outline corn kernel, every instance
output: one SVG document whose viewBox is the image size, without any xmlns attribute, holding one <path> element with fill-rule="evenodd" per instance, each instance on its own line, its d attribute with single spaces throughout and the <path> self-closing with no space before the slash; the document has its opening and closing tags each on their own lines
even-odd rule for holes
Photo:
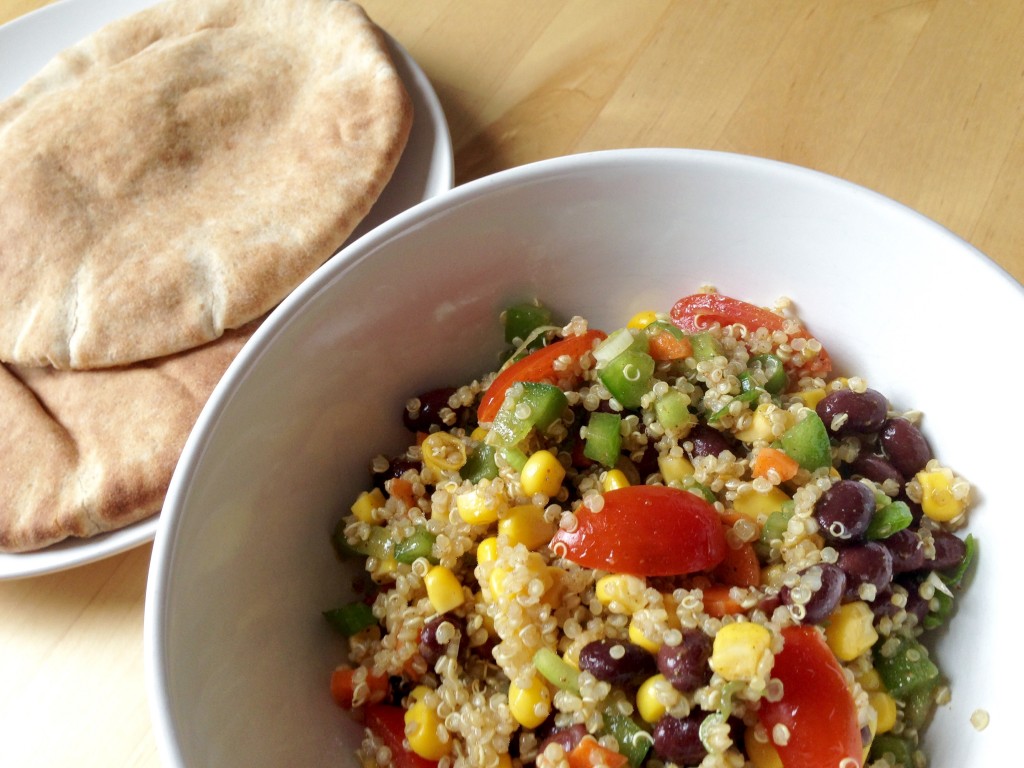
<svg viewBox="0 0 1024 768">
<path fill-rule="evenodd" d="M 667 707 L 658 699 L 657 692 L 658 687 L 670 685 L 664 675 L 656 674 L 643 682 L 638 688 L 636 697 L 637 711 L 644 720 L 649 723 L 655 723 L 667 713 Z"/>
<path fill-rule="evenodd" d="M 733 510 L 755 521 L 762 516 L 766 517 L 773 512 L 778 511 L 784 503 L 790 500 L 789 496 L 779 488 L 774 486 L 763 492 L 756 490 L 752 487 L 748 486 L 738 492 L 733 502 Z"/>
<path fill-rule="evenodd" d="M 488 579 L 488 585 L 490 589 L 491 600 L 495 601 L 502 597 L 506 594 L 505 584 L 508 578 L 509 574 L 505 569 L 496 566 L 492 569 Z"/>
<path fill-rule="evenodd" d="M 710 663 L 713 670 L 727 680 L 750 680 L 754 678 L 764 653 L 770 649 L 772 637 L 770 632 L 766 627 L 750 622 L 743 621 L 725 625 L 719 630 L 714 639 Z"/>
<path fill-rule="evenodd" d="M 484 442 L 490 430 L 486 429 L 488 428 L 478 426 L 471 432 L 470 437 L 473 440 L 479 442 Z"/>
<path fill-rule="evenodd" d="M 565 476 L 565 470 L 554 454 L 547 450 L 539 450 L 529 457 L 521 472 L 521 484 L 524 493 L 531 496 L 538 493 L 551 497 L 556 496 L 561 487 L 562 482 Z"/>
<path fill-rule="evenodd" d="M 531 504 L 513 506 L 500 521 L 498 526 L 499 534 L 505 534 L 511 546 L 521 543 L 528 549 L 533 550 L 549 542 L 557 530 L 557 525 L 546 520 L 544 511 L 541 507 Z"/>
<path fill-rule="evenodd" d="M 691 462 L 685 456 L 676 456 L 669 455 L 658 457 L 658 467 L 665 483 L 680 482 L 694 475 L 695 470 Z"/>
<path fill-rule="evenodd" d="M 453 435 L 443 432 L 436 432 L 427 436 L 420 445 L 424 464 L 435 471 L 442 472 L 455 472 L 463 467 L 467 459 L 466 445 L 458 438 Z"/>
<path fill-rule="evenodd" d="M 814 409 L 817 405 L 827 394 L 825 388 L 816 388 L 809 390 L 795 393 L 798 398 L 802 401 L 805 406 Z"/>
<path fill-rule="evenodd" d="M 966 506 L 964 500 L 956 498 L 952 491 L 953 476 L 951 471 L 945 467 L 934 470 L 920 472 L 915 476 L 921 488 L 921 505 L 923 513 L 931 519 L 940 522 L 949 522 L 961 514 Z"/>
<path fill-rule="evenodd" d="M 464 521 L 472 525 L 488 525 L 498 520 L 504 505 L 503 499 L 499 496 L 474 490 L 470 490 L 457 496 L 456 505 L 459 515 Z"/>
<path fill-rule="evenodd" d="M 754 768 L 783 768 L 783 764 L 774 746 L 765 734 L 756 727 L 748 727 L 744 733 L 744 744 L 747 755 Z"/>
<path fill-rule="evenodd" d="M 602 490 L 606 492 L 617 489 L 630 486 L 630 483 L 624 472 L 618 469 L 614 469 L 606 472 L 602 484 Z"/>
<path fill-rule="evenodd" d="M 497 559 L 498 553 L 498 541 L 496 537 L 492 536 L 483 539 L 478 545 L 476 555 L 478 563 L 491 562 Z"/>
<path fill-rule="evenodd" d="M 772 423 L 768 415 L 768 408 L 775 407 L 770 404 L 759 404 L 754 411 L 750 425 L 744 429 L 735 433 L 736 438 L 745 443 L 752 443 L 758 440 L 768 441 L 773 439 L 774 435 L 772 427 Z"/>
<path fill-rule="evenodd" d="M 873 666 L 856 678 L 859 685 L 867 692 L 878 691 L 883 689 L 881 678 L 876 669 Z"/>
<path fill-rule="evenodd" d="M 655 655 L 660 649 L 660 644 L 642 632 L 634 619 L 629 623 L 628 632 L 628 639 L 634 644 L 644 649 Z"/>
<path fill-rule="evenodd" d="M 351 507 L 351 512 L 360 522 L 373 523 L 373 518 L 372 514 L 374 509 L 382 508 L 385 504 L 385 499 L 380 489 L 375 488 L 370 491 L 365 491 L 359 494 L 356 500 Z"/>
<path fill-rule="evenodd" d="M 465 600 L 461 584 L 451 570 L 443 566 L 433 566 L 424 577 L 424 581 L 429 601 L 436 612 L 440 614 L 447 612 L 461 605 Z"/>
<path fill-rule="evenodd" d="M 405 713 L 406 737 L 413 752 L 428 760 L 439 760 L 450 752 L 452 745 L 452 740 L 441 741 L 438 734 L 439 727 L 442 722 L 435 709 L 427 707 L 423 700 L 416 700 Z"/>
<path fill-rule="evenodd" d="M 635 576 L 622 574 L 611 574 L 600 578 L 595 585 L 595 593 L 600 602 L 614 613 L 631 615 L 641 608 L 644 603 L 642 595 L 646 583 L 640 578 Z"/>
<path fill-rule="evenodd" d="M 537 673 L 526 688 L 521 688 L 514 683 L 510 684 L 508 693 L 510 711 L 515 720 L 527 728 L 535 728 L 545 721 L 550 713 L 551 705 L 551 696 L 546 681 Z"/>
<path fill-rule="evenodd" d="M 842 605 L 833 612 L 825 628 L 826 641 L 836 657 L 841 661 L 852 661 L 870 649 L 879 638 L 873 626 L 873 614 L 870 607 L 864 601 L 856 601 Z"/>
<path fill-rule="evenodd" d="M 642 330 L 652 323 L 657 321 L 657 314 L 652 310 L 637 312 L 627 323 L 627 327 L 633 329 Z"/>
<path fill-rule="evenodd" d="M 897 717 L 897 707 L 893 698 L 887 693 L 883 691 L 874 691 L 868 694 L 869 703 L 875 711 L 877 716 L 876 729 L 876 733 L 885 733 L 892 730 L 895 725 Z"/>
</svg>

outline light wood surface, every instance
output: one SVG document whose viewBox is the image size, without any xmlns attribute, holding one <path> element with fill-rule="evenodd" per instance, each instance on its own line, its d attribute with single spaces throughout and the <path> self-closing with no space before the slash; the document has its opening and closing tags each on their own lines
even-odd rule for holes
<svg viewBox="0 0 1024 768">
<path fill-rule="evenodd" d="M 366 0 L 365 7 L 417 60 L 434 84 L 452 127 L 458 183 L 519 164 L 580 151 L 633 146 L 669 146 L 719 149 L 775 158 L 842 176 L 910 205 L 975 245 L 1020 280 L 1024 278 L 1024 4 L 1017 0 L 831 0 L 691 0 Z M 147 709 L 142 644 L 144 594 L 151 547 L 146 547 L 68 572 L 0 584 L 0 766 L 155 766 L 159 763 Z M 45 4 L 46 0 L 0 0 L 0 23 Z"/>
</svg>

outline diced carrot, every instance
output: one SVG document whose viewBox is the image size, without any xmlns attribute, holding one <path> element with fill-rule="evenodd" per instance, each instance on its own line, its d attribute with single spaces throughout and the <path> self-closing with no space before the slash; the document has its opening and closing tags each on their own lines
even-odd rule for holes
<svg viewBox="0 0 1024 768">
<path fill-rule="evenodd" d="M 389 495 L 403 502 L 410 509 L 416 505 L 416 500 L 413 491 L 413 487 L 411 483 L 401 478 L 393 478 L 386 483 L 386 485 Z"/>
<path fill-rule="evenodd" d="M 770 447 L 763 447 L 758 452 L 751 466 L 753 477 L 766 477 L 772 468 L 776 471 L 781 481 L 785 482 L 793 478 L 796 474 L 800 466 L 798 462 L 781 450 Z"/>
<path fill-rule="evenodd" d="M 666 361 L 684 359 L 692 355 L 692 345 L 688 338 L 677 338 L 670 333 L 666 331 L 651 336 L 649 340 L 649 354 L 657 361 Z"/>
<path fill-rule="evenodd" d="M 728 615 L 740 613 L 744 611 L 743 607 L 729 594 L 731 587 L 723 584 L 713 584 L 703 589 L 703 603 L 705 611 L 714 618 L 721 618 Z"/>
<path fill-rule="evenodd" d="M 330 687 L 332 696 L 336 703 L 344 709 L 350 709 L 354 706 L 355 692 L 355 669 L 347 666 L 340 666 L 332 672 Z M 389 691 L 389 681 L 386 675 L 379 675 L 368 674 L 365 681 L 369 689 L 368 696 L 363 703 L 375 703 L 384 699 Z"/>
<path fill-rule="evenodd" d="M 604 766 L 608 768 L 621 768 L 629 763 L 628 758 L 624 755 L 601 746 L 592 736 L 585 736 L 566 756 L 570 768 L 593 768 L 597 766 Z"/>
</svg>

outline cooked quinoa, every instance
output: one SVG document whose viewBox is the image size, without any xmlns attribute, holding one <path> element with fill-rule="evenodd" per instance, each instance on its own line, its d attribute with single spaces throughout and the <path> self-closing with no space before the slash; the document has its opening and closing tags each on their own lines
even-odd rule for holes
<svg viewBox="0 0 1024 768">
<path fill-rule="evenodd" d="M 405 404 L 411 443 L 403 450 L 371 459 L 372 483 L 338 525 L 333 541 L 342 557 L 362 562 L 364 600 L 326 613 L 349 638 L 348 657 L 331 676 L 334 699 L 367 724 L 359 757 L 366 766 L 579 768 L 581 759 L 607 765 L 733 767 L 810 766 L 794 754 L 834 755 L 835 768 L 921 766 L 927 764 L 920 736 L 934 708 L 951 695 L 920 636 L 947 621 L 975 548 L 972 537 L 955 534 L 966 524 L 971 486 L 932 455 L 911 404 L 891 403 L 858 375 L 836 376 L 823 344 L 808 333 L 786 300 L 765 311 L 705 289 L 662 313 L 644 312 L 607 336 L 578 316 L 557 324 L 539 303 L 510 308 L 505 316 L 510 358 L 502 368 L 461 386 L 422 393 Z M 837 682 L 829 695 L 849 711 L 848 724 L 816 730 L 784 718 L 798 686 L 788 654 L 821 647 Z"/>
</svg>

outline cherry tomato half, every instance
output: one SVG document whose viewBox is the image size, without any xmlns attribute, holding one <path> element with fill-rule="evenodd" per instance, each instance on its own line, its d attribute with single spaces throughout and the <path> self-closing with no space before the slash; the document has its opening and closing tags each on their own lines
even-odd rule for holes
<svg viewBox="0 0 1024 768">
<path fill-rule="evenodd" d="M 501 406 L 508 388 L 518 382 L 540 382 L 557 383 L 560 379 L 567 378 L 565 371 L 555 371 L 554 363 L 559 357 L 566 355 L 575 360 L 591 349 L 595 340 L 605 339 L 607 334 L 598 330 L 591 330 L 581 335 L 567 337 L 538 350 L 512 364 L 498 375 L 485 393 L 478 408 L 478 421 L 483 424 L 493 421 Z"/>
<path fill-rule="evenodd" d="M 795 626 L 782 629 L 784 643 L 782 651 L 776 655 L 771 675 L 783 683 L 783 695 L 780 701 L 763 700 L 758 713 L 761 722 L 770 735 L 776 726 L 783 725 L 789 734 L 785 744 L 774 745 L 785 768 L 845 768 L 862 765 L 863 748 L 855 703 L 846 683 L 841 667 L 818 630 L 808 626 Z"/>
<path fill-rule="evenodd" d="M 365 707 L 365 725 L 372 730 L 391 751 L 392 757 L 390 768 L 435 768 L 439 763 L 424 758 L 412 752 L 403 745 L 405 733 L 405 711 L 402 707 L 379 704 L 370 704 Z"/>
<path fill-rule="evenodd" d="M 583 506 L 576 512 L 577 526 L 573 531 L 558 530 L 550 545 L 555 554 L 585 567 L 641 576 L 659 576 L 682 575 L 713 568 L 724 559 L 727 546 L 724 531 L 717 512 L 711 504 L 686 491 L 665 486 L 629 486 L 605 492 L 602 509 L 595 513 Z"/>
</svg>

